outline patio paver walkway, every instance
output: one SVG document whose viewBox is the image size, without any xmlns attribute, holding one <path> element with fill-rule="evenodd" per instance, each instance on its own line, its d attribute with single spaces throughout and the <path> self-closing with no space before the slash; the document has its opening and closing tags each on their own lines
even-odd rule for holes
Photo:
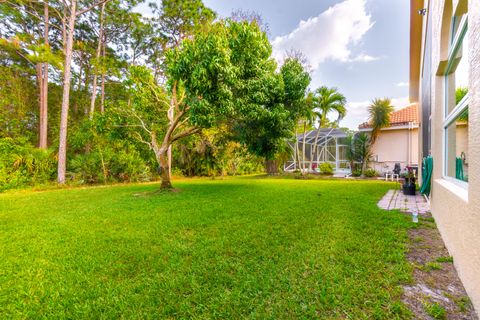
<svg viewBox="0 0 480 320">
<path fill-rule="evenodd" d="M 377 203 L 378 207 L 385 210 L 399 210 L 406 213 L 418 212 L 419 215 L 429 215 L 430 211 L 429 205 L 425 198 L 420 194 L 418 193 L 414 196 L 405 196 L 401 190 L 392 190 L 394 189 L 388 191 L 386 195 Z"/>
</svg>

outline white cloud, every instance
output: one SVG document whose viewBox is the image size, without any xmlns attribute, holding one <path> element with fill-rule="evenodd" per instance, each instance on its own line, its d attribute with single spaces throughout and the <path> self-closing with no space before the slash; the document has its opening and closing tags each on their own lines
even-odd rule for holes
<svg viewBox="0 0 480 320">
<path fill-rule="evenodd" d="M 346 106 L 347 110 L 347 114 L 345 118 L 341 121 L 340 126 L 349 128 L 357 131 L 359 125 L 364 122 L 368 121 L 368 107 L 371 103 L 371 101 L 362 101 L 360 102 L 348 102 Z M 391 99 L 391 103 L 395 108 L 396 111 L 409 105 L 409 100 L 408 96 L 404 97 L 395 98 Z"/>
<path fill-rule="evenodd" d="M 351 50 L 353 46 L 359 43 L 367 32 L 374 24 L 371 20 L 371 15 L 367 14 L 366 9 L 366 0 L 346 0 L 329 8 L 315 17 L 312 17 L 305 21 L 301 21 L 296 29 L 286 35 L 277 37 L 272 41 L 274 57 L 281 61 L 284 58 L 285 52 L 293 50 L 302 52 L 307 58 L 313 69 L 315 69 L 323 62 L 328 59 L 344 62 L 350 62 L 354 61 L 363 62 L 374 61 L 377 58 L 364 54 L 352 58 Z"/>
<path fill-rule="evenodd" d="M 355 62 L 369 62 L 374 61 L 380 59 L 380 57 L 375 57 L 365 54 L 361 54 L 348 61 Z"/>
<path fill-rule="evenodd" d="M 391 101 L 391 105 L 394 106 L 395 110 L 398 110 L 410 105 L 409 98 L 410 97 L 406 96 L 404 97 L 396 98 L 392 98 Z"/>
<path fill-rule="evenodd" d="M 407 87 L 409 86 L 409 82 L 400 82 L 396 84 L 398 85 L 396 86 L 401 87 Z"/>
<path fill-rule="evenodd" d="M 362 102 L 348 102 L 346 106 L 347 114 L 345 118 L 341 121 L 340 125 L 343 127 L 347 127 L 353 130 L 357 130 L 359 125 L 364 122 L 368 120 L 368 112 L 367 108 L 371 101 L 364 101 Z"/>
</svg>

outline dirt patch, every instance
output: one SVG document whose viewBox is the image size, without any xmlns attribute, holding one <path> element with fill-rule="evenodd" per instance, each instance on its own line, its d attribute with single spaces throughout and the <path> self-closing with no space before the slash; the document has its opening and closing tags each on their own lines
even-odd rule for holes
<svg viewBox="0 0 480 320">
<path fill-rule="evenodd" d="M 180 193 L 181 191 L 180 189 L 172 188 L 168 189 L 160 189 L 153 191 L 147 191 L 133 194 L 134 197 L 149 197 L 166 194 L 171 194 Z"/>
<path fill-rule="evenodd" d="M 453 265 L 453 261 L 444 245 L 440 235 L 432 218 L 428 216 L 424 216 L 416 227 L 409 230 L 410 245 L 407 256 L 408 260 L 413 266 L 413 283 L 405 286 L 402 300 L 409 308 L 413 313 L 415 319 L 467 319 L 478 320 L 477 316 Z"/>
</svg>

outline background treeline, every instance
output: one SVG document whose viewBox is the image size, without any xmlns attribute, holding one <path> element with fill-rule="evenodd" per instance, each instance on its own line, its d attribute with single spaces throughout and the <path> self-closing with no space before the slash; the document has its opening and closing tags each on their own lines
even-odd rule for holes
<svg viewBox="0 0 480 320">
<path fill-rule="evenodd" d="M 170 187 L 170 173 L 186 175 L 230 175 L 263 172 L 266 161 L 273 172 L 279 169 L 278 159 L 288 156 L 287 139 L 292 137 L 299 119 L 305 116 L 308 103 L 307 89 L 310 77 L 299 54 L 293 53 L 279 66 L 271 57 L 271 47 L 265 32 L 268 28 L 255 13 L 238 11 L 223 20 L 199 0 L 166 0 L 149 5 L 153 16 L 146 17 L 134 10 L 141 2 L 136 0 L 46 1 L 13 0 L 0 2 L 0 189 L 53 182 L 64 183 L 99 183 L 121 181 L 145 181 L 162 177 L 162 186 Z"/>
</svg>

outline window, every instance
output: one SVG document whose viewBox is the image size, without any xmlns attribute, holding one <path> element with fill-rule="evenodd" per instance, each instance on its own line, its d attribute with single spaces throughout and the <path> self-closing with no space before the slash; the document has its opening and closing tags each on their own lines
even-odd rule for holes
<svg viewBox="0 0 480 320">
<path fill-rule="evenodd" d="M 444 176 L 459 182 L 461 186 L 466 186 L 468 181 L 468 106 L 469 102 L 468 91 L 469 67 L 468 54 L 469 49 L 468 40 L 468 23 L 467 14 L 452 18 L 451 37 L 447 70 L 445 76 L 445 103 L 444 132 Z"/>
</svg>

